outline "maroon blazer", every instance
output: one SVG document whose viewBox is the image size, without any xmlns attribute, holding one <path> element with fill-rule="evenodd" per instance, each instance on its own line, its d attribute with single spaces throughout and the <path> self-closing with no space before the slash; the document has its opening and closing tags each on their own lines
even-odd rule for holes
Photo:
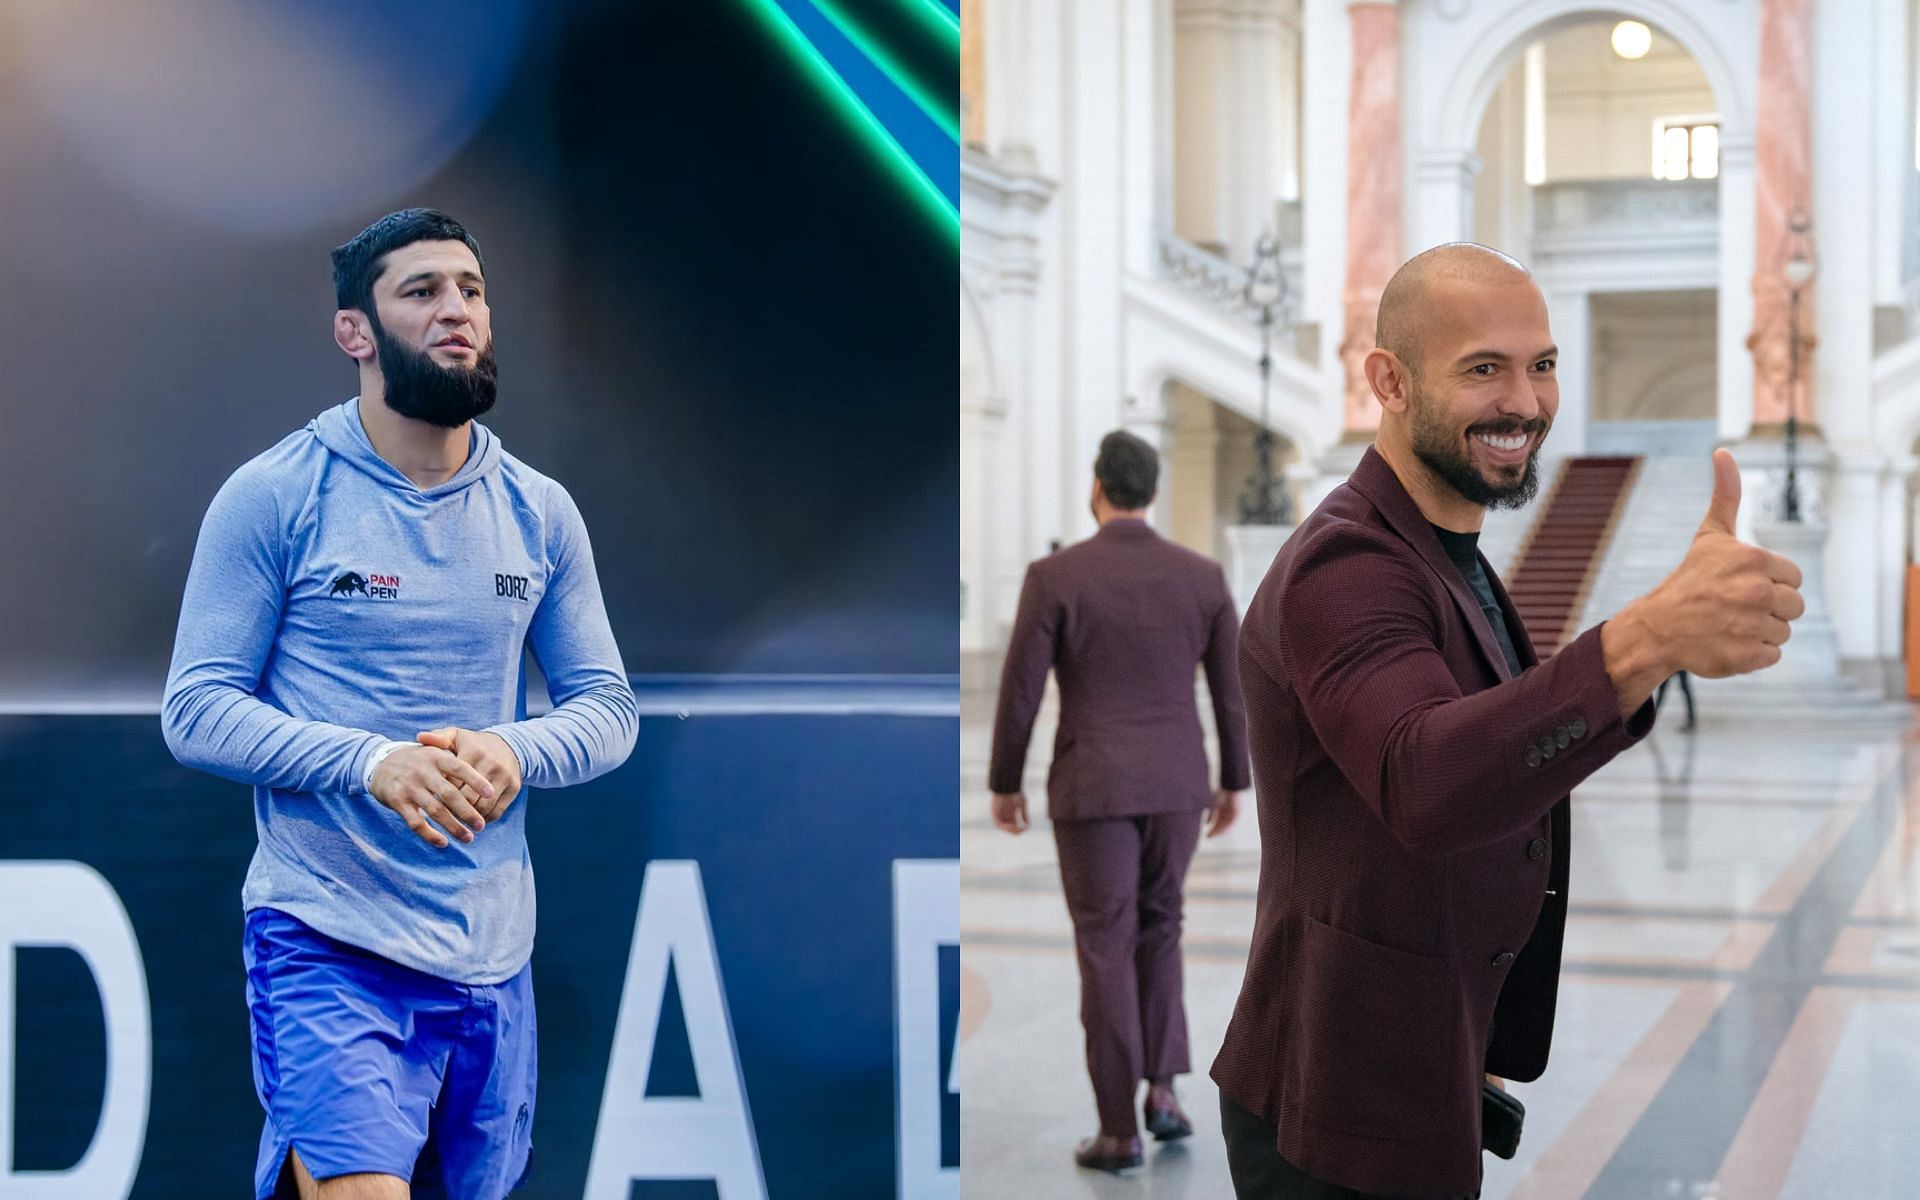
<svg viewBox="0 0 1920 1200">
<path fill-rule="evenodd" d="M 1238 619 L 1223 572 L 1216 562 L 1161 538 L 1144 520 L 1110 520 L 1092 537 L 1029 566 L 1002 673 L 988 785 L 996 793 L 1020 792 L 1031 731 L 1050 667 L 1058 677 L 1061 713 L 1048 785 L 1050 816 L 1055 820 L 1119 817 L 1208 808 L 1213 802 L 1194 690 L 1196 665 L 1205 664 L 1220 747 L 1220 787 L 1241 790 L 1249 784 L 1244 718 L 1235 655 Z"/>
<path fill-rule="evenodd" d="M 1312 1176 L 1366 1193 L 1473 1195 L 1481 1183 L 1480 1096 L 1483 1072 L 1528 1081 L 1544 1071 L 1551 1037 L 1566 907 L 1569 790 L 1651 729 L 1651 703 L 1623 723 L 1595 626 L 1541 666 L 1506 594 L 1482 559 L 1525 669 L 1513 678 L 1475 596 L 1387 462 L 1370 448 L 1348 482 L 1334 490 L 1278 554 L 1250 607 L 1239 650 L 1254 760 L 1262 851 L 1255 929 L 1242 990 L 1212 1075 L 1226 1096 L 1277 1126 L 1279 1153 Z"/>
</svg>

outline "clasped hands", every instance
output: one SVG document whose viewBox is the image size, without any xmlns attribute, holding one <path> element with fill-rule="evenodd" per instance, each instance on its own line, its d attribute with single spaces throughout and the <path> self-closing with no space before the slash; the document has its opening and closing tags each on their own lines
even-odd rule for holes
<svg viewBox="0 0 1920 1200">
<path fill-rule="evenodd" d="M 375 769 L 369 787 L 376 800 L 403 818 L 409 828 L 426 843 L 441 849 L 448 845 L 448 834 L 468 844 L 489 820 L 498 820 L 516 797 L 522 782 L 521 764 L 508 744 L 496 734 L 450 726 L 417 734 L 418 745 L 404 746 L 388 754 Z"/>
</svg>

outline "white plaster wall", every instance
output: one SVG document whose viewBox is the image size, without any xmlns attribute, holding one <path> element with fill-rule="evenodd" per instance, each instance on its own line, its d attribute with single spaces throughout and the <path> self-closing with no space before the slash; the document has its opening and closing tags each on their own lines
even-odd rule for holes
<svg viewBox="0 0 1920 1200">
<path fill-rule="evenodd" d="M 1900 563 L 1882 560 L 1881 548 L 1892 541 L 1892 525 L 1903 529 L 1907 513 L 1886 485 L 1890 448 L 1875 443 L 1873 423 L 1873 297 L 1879 256 L 1897 257 L 1899 243 L 1879 244 L 1874 237 L 1875 152 L 1882 123 L 1906 125 L 1902 110 L 1878 111 L 1872 55 L 1861 52 L 1882 36 L 1904 36 L 1904 21 L 1894 30 L 1877 28 L 1883 5 L 1813 5 L 1813 233 L 1819 272 L 1812 287 L 1818 345 L 1811 375 L 1812 406 L 1836 459 L 1829 495 L 1830 533 L 1826 559 L 1827 588 L 1842 657 L 1856 659 L 1895 655 Z"/>
<path fill-rule="evenodd" d="M 1302 136 L 1303 320 L 1319 323 L 1319 388 L 1337 403 L 1344 390 L 1344 374 L 1337 350 L 1344 336 L 1343 293 L 1345 264 L 1349 76 L 1351 68 L 1351 32 L 1346 0 L 1303 0 L 1303 93 Z"/>
<path fill-rule="evenodd" d="M 1475 147 L 1483 165 L 1475 182 L 1473 239 L 1527 261 L 1532 235 L 1532 188 L 1525 178 L 1525 93 L 1523 68 L 1517 63 L 1491 98 Z"/>
<path fill-rule="evenodd" d="M 1679 43 L 1656 30 L 1650 53 L 1638 60 L 1623 60 L 1610 49 L 1610 33 L 1618 18 L 1611 16 L 1575 22 L 1544 37 L 1547 181 L 1651 177 L 1652 155 L 1651 129 L 1655 118 L 1716 113 L 1717 101 L 1700 67 Z"/>
<path fill-rule="evenodd" d="M 1608 294 L 1593 297 L 1593 419 L 1597 421 L 1708 420 L 1715 419 L 1715 296 L 1710 291 L 1643 294 Z"/>
<path fill-rule="evenodd" d="M 1895 307 L 1903 303 L 1905 223 L 1909 213 L 1907 190 L 1915 173 L 1914 90 L 1910 67 L 1914 32 L 1910 0 L 1871 0 L 1874 31 L 1872 68 L 1876 119 L 1873 142 L 1873 237 L 1882 252 L 1875 255 L 1874 304 Z"/>
</svg>

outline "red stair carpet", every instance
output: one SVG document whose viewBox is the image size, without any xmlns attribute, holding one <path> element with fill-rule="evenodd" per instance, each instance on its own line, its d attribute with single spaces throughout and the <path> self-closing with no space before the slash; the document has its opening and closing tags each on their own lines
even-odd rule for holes
<svg viewBox="0 0 1920 1200">
<path fill-rule="evenodd" d="M 1635 457 L 1612 456 L 1570 458 L 1533 525 L 1509 579 L 1503 580 L 1540 657 L 1551 657 L 1577 629 L 1571 628 L 1579 617 L 1620 508 L 1640 460 Z"/>
</svg>

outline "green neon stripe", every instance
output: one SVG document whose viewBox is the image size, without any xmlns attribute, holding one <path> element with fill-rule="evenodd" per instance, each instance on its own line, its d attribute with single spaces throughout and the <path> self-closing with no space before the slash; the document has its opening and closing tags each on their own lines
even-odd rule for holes
<svg viewBox="0 0 1920 1200">
<path fill-rule="evenodd" d="M 935 103 L 914 76 L 899 65 L 898 61 L 875 41 L 832 0 L 811 0 L 813 6 L 871 61 L 937 125 L 958 143 L 960 137 L 957 116 L 957 95 L 944 105 Z"/>
<path fill-rule="evenodd" d="M 916 9 L 923 22 L 939 31 L 943 37 L 951 37 L 957 49 L 959 34 L 959 19 L 939 0 L 904 0 L 910 7 Z"/>
<path fill-rule="evenodd" d="M 868 145 L 881 151 L 886 165 L 917 196 L 944 233 L 958 237 L 958 208 L 949 202 L 938 186 L 931 180 L 832 67 L 830 63 L 773 0 L 750 0 L 772 30 L 825 89 L 831 102 L 867 136 Z"/>
</svg>

